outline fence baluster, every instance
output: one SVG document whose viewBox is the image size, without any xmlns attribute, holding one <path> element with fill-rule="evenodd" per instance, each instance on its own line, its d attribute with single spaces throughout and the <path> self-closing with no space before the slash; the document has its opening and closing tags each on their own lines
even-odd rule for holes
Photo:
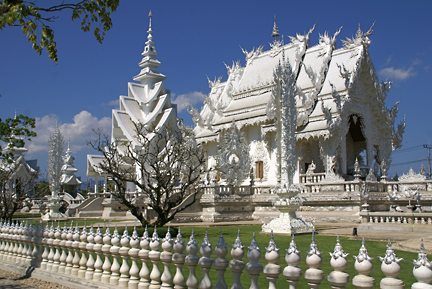
<svg viewBox="0 0 432 289">
<path fill-rule="evenodd" d="M 85 275 L 85 279 L 88 280 L 92 280 L 93 278 L 95 261 L 93 256 L 94 240 L 94 231 L 93 226 L 91 226 L 86 240 L 87 242 L 85 249 L 88 255 L 88 258 L 86 264 L 87 269 L 86 270 Z"/>
<path fill-rule="evenodd" d="M 400 266 L 399 264 L 402 258 L 397 258 L 392 248 L 392 245 L 389 239 L 387 246 L 386 253 L 384 257 L 379 257 L 381 264 L 381 270 L 386 277 L 381 280 L 380 285 L 380 289 L 403 289 L 404 287 L 403 281 L 397 279 L 400 271 Z"/>
<path fill-rule="evenodd" d="M 93 251 L 94 251 L 96 255 L 96 259 L 94 265 L 93 281 L 99 281 L 101 280 L 102 272 L 102 268 L 103 262 L 101 257 L 101 253 L 103 238 L 100 228 L 98 227 L 95 234 L 94 239 Z"/>
<path fill-rule="evenodd" d="M 140 242 L 138 234 L 136 230 L 135 226 L 129 243 L 130 247 L 128 254 L 131 258 L 132 259 L 132 263 L 129 272 L 129 276 L 130 276 L 128 285 L 130 289 L 136 289 L 138 288 L 139 278 L 139 268 L 137 264 L 138 255 L 140 250 L 139 247 Z"/>
<path fill-rule="evenodd" d="M 78 226 L 76 226 L 73 233 L 73 238 L 72 247 L 74 252 L 74 256 L 72 261 L 73 267 L 72 265 L 71 273 L 73 276 L 77 276 L 78 275 L 79 267 L 80 256 L 79 255 L 80 233 Z"/>
<path fill-rule="evenodd" d="M 87 261 L 88 261 L 86 253 L 87 237 L 87 230 L 85 226 L 84 226 L 81 232 L 80 237 L 79 250 L 81 254 L 80 261 L 79 259 L 79 264 L 78 277 L 83 279 L 85 278 L 86 268 Z"/>
<path fill-rule="evenodd" d="M 146 226 L 140 241 L 140 248 L 141 248 L 138 254 L 141 260 L 142 264 L 141 271 L 140 269 L 139 275 L 140 279 L 138 284 L 138 288 L 141 289 L 148 289 L 150 284 L 150 271 L 147 265 L 147 263 L 149 259 L 148 255 L 150 251 L 150 239 L 148 235 L 148 231 L 147 226 Z"/>
<path fill-rule="evenodd" d="M 342 272 L 345 270 L 347 262 L 346 258 L 348 254 L 344 252 L 342 245 L 340 243 L 339 236 L 337 236 L 336 243 L 333 253 L 329 253 L 331 257 L 330 264 L 333 270 L 328 276 L 328 280 L 333 289 L 341 289 L 345 288 L 348 283 L 349 276 L 346 272 Z"/>
<path fill-rule="evenodd" d="M 155 226 L 154 231 L 151 239 L 150 246 L 149 259 L 151 260 L 152 264 L 152 269 L 150 275 L 150 283 L 149 288 L 152 289 L 156 289 L 160 288 L 161 282 L 160 277 L 161 279 L 161 274 L 159 269 L 158 267 L 158 263 L 160 260 L 160 241 L 157 233 L 157 229 Z"/>
<path fill-rule="evenodd" d="M 358 289 L 372 289 L 374 284 L 374 278 L 370 277 L 369 275 L 373 268 L 372 259 L 368 254 L 368 252 L 365 246 L 365 241 L 363 237 L 361 247 L 360 247 L 358 255 L 354 256 L 355 260 L 354 268 L 358 273 L 352 280 L 353 285 Z"/>
<path fill-rule="evenodd" d="M 209 277 L 209 271 L 213 262 L 213 260 L 211 257 L 212 248 L 208 238 L 208 232 L 207 229 L 203 241 L 201 245 L 200 252 L 202 256 L 199 260 L 198 263 L 200 265 L 203 272 L 203 278 L 202 278 L 200 283 L 199 284 L 199 288 L 202 289 L 210 289 L 212 286 L 211 281 Z"/>
<path fill-rule="evenodd" d="M 432 265 L 428 259 L 427 256 L 422 238 L 417 260 L 414 260 L 413 265 L 414 263 L 413 274 L 418 282 L 412 284 L 411 289 L 428 289 L 432 288 L 431 284 L 432 282 Z"/>
<path fill-rule="evenodd" d="M 267 248 L 266 249 L 265 260 L 266 258 L 267 263 L 264 267 L 263 271 L 266 276 L 266 278 L 269 282 L 269 289 L 276 289 L 276 285 L 277 279 L 280 273 L 279 256 L 278 249 L 273 237 L 273 232 L 272 230 L 270 237 L 269 243 Z"/>
<path fill-rule="evenodd" d="M 101 283 L 108 284 L 110 283 L 111 267 L 112 265 L 110 260 L 111 254 L 110 256 L 111 240 L 110 228 L 108 227 L 107 227 L 104 235 L 102 240 L 103 244 L 101 248 L 101 250 L 104 256 L 104 261 L 102 267 Z"/>
<path fill-rule="evenodd" d="M 71 273 L 72 268 L 73 264 L 73 250 L 72 246 L 73 242 L 73 232 L 72 225 L 71 223 L 71 227 L 68 228 L 66 236 L 65 247 L 66 247 L 68 252 L 65 262 L 66 262 L 65 273 L 66 274 L 70 275 Z"/>
<path fill-rule="evenodd" d="M 111 243 L 110 252 L 113 260 L 112 263 L 110 270 L 111 271 L 109 284 L 114 285 L 118 285 L 120 273 L 119 274 L 120 266 L 118 256 L 120 247 L 118 246 L 120 243 L 120 236 L 119 236 L 117 228 L 115 228 L 113 234 L 111 238 Z"/>
<path fill-rule="evenodd" d="M 251 243 L 248 249 L 248 257 L 249 261 L 246 265 L 246 269 L 249 274 L 251 278 L 251 282 L 250 289 L 259 289 L 258 280 L 259 275 L 262 271 L 263 270 L 263 266 L 259 263 L 259 259 L 261 254 L 256 240 L 255 233 L 255 231 L 253 234 Z"/>
<path fill-rule="evenodd" d="M 198 263 L 199 259 L 197 255 L 198 251 L 198 244 L 196 240 L 194 235 L 194 231 L 192 229 L 192 231 L 189 242 L 187 244 L 187 250 L 188 254 L 185 259 L 185 264 L 188 266 L 189 270 L 189 274 L 186 283 L 188 289 L 194 289 L 198 288 L 198 281 L 195 270 Z"/>
<path fill-rule="evenodd" d="M 160 259 L 163 265 L 163 272 L 161 276 L 161 288 L 172 288 L 172 275 L 169 269 L 169 264 L 171 263 L 172 255 L 172 251 L 173 241 L 171 237 L 170 231 L 169 227 L 168 230 L 164 239 L 163 238 L 162 246 L 162 250 L 163 250 L 160 256 Z"/>
<path fill-rule="evenodd" d="M 60 261 L 60 256 L 61 256 L 60 252 L 59 243 L 60 243 L 61 231 L 59 223 L 58 223 L 56 228 L 54 232 L 54 237 L 52 245 L 53 245 L 54 249 L 54 253 L 53 260 L 51 268 L 52 273 L 53 272 L 58 272 Z"/>
<path fill-rule="evenodd" d="M 245 265 L 242 259 L 244 255 L 244 252 L 242 243 L 240 239 L 240 232 L 238 229 L 237 234 L 237 235 L 232 247 L 231 251 L 231 255 L 232 259 L 229 263 L 231 271 L 233 275 L 233 283 L 231 287 L 231 289 L 242 289 L 241 280 L 240 278 L 243 270 L 244 270 Z"/>
<path fill-rule="evenodd" d="M 183 254 L 185 247 L 181 232 L 179 227 L 177 236 L 175 240 L 174 240 L 172 261 L 174 264 L 176 268 L 176 272 L 173 279 L 174 287 L 176 289 L 184 289 L 185 287 L 185 279 L 182 270 L 183 265 L 185 261 L 185 255 Z"/>
<path fill-rule="evenodd" d="M 311 289 L 319 288 L 319 286 L 323 278 L 323 272 L 320 268 L 321 264 L 321 254 L 315 241 L 315 231 L 313 228 L 312 235 L 312 239 L 307 257 L 306 258 L 306 263 L 309 268 L 305 272 L 305 277 Z"/>
<path fill-rule="evenodd" d="M 68 250 L 66 246 L 67 234 L 67 228 L 64 226 L 63 226 L 60 237 L 59 247 L 61 252 L 59 260 L 59 264 L 58 271 L 60 273 L 65 273 L 66 265 L 67 254 Z"/>
<path fill-rule="evenodd" d="M 130 248 L 129 247 L 130 238 L 129 236 L 127 227 L 125 227 L 123 234 L 120 241 L 121 246 L 119 250 L 119 254 L 122 260 L 122 264 L 120 268 L 120 272 L 119 285 L 120 288 L 126 288 L 128 287 L 129 279 L 129 269 L 130 271 L 129 262 L 129 258 L 128 253 Z"/>
<path fill-rule="evenodd" d="M 301 273 L 301 269 L 298 266 L 300 262 L 300 252 L 297 248 L 295 241 L 295 236 L 293 233 L 291 236 L 291 241 L 288 249 L 286 249 L 285 260 L 287 264 L 283 271 L 283 274 L 285 277 L 289 286 L 289 289 L 295 289 L 296 285 L 300 278 Z"/>
<path fill-rule="evenodd" d="M 217 244 L 215 248 L 215 252 L 217 257 L 214 261 L 214 266 L 217 272 L 217 281 L 215 287 L 215 289 L 227 289 L 228 287 L 225 280 L 224 276 L 226 269 L 228 266 L 228 261 L 226 260 L 227 248 L 223 235 L 220 233 L 219 239 Z"/>
<path fill-rule="evenodd" d="M 52 267 L 54 260 L 55 250 L 53 244 L 55 231 L 54 226 L 53 222 L 48 233 L 47 243 L 49 251 L 48 258 L 47 256 L 48 261 L 46 265 L 46 270 L 48 271 L 52 271 Z"/>
</svg>

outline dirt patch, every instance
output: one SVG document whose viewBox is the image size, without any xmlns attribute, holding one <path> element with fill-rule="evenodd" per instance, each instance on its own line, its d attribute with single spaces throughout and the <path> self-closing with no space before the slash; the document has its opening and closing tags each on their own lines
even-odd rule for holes
<svg viewBox="0 0 432 289">
<path fill-rule="evenodd" d="M 8 271 L 0 270 L 0 288 L 21 289 L 72 289 L 69 287 L 65 286 L 44 281 L 35 278 L 27 277 L 24 275 Z"/>
</svg>

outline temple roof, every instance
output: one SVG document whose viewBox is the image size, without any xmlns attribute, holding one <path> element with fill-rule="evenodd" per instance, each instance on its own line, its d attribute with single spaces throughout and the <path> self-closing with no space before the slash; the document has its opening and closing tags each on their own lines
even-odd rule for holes
<svg viewBox="0 0 432 289">
<path fill-rule="evenodd" d="M 272 121 L 267 117 L 267 106 L 271 99 L 273 84 L 273 72 L 277 65 L 285 60 L 289 62 L 293 72 L 296 76 L 296 82 L 299 93 L 296 97 L 298 115 L 297 122 L 299 134 L 317 132 L 328 128 L 320 102 L 322 102 L 325 108 L 334 112 L 335 102 L 330 100 L 322 101 L 323 97 L 332 99 L 332 94 L 347 95 L 349 86 L 352 82 L 359 64 L 367 49 L 366 41 L 347 40 L 343 47 L 336 49 L 335 42 L 340 30 L 330 37 L 327 33 L 320 35 L 319 43 L 309 48 L 308 44 L 309 36 L 313 29 L 306 34 L 291 37 L 291 42 L 287 44 L 275 41 L 271 44 L 271 48 L 265 51 L 260 47 L 249 52 L 245 50 L 246 62 L 244 68 L 237 62 L 228 68 L 228 78 L 225 82 L 215 81 L 210 83 L 211 90 L 199 115 L 192 115 L 196 125 L 195 132 L 199 140 L 203 141 L 211 135 L 216 135 L 219 130 L 229 127 L 233 121 L 241 125 Z M 370 35 L 358 33 L 361 37 L 365 38 Z M 318 122 L 313 120 L 314 117 L 322 120 Z M 325 135 L 327 132 L 319 132 Z"/>
</svg>

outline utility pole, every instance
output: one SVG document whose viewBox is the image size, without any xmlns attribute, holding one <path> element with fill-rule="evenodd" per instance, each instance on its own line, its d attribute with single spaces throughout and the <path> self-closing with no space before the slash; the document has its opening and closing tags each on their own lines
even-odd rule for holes
<svg viewBox="0 0 432 289">
<path fill-rule="evenodd" d="M 431 177 L 431 155 L 432 145 L 430 144 L 424 144 L 423 147 L 428 150 L 428 171 L 429 169 L 428 176 L 430 180 Z"/>
</svg>

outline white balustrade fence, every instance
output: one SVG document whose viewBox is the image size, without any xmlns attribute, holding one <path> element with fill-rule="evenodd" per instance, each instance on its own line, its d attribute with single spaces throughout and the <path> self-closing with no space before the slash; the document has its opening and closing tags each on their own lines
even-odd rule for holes
<svg viewBox="0 0 432 289">
<path fill-rule="evenodd" d="M 227 258 L 228 248 L 221 234 L 213 252 L 207 233 L 200 246 L 192 233 L 188 243 L 183 239 L 180 232 L 174 240 L 169 233 L 162 239 L 155 232 L 150 238 L 146 229 L 140 238 L 135 230 L 129 236 L 127 228 L 121 236 L 116 229 L 111 233 L 109 227 L 103 232 L 98 228 L 47 227 L 43 228 L 21 223 L 1 223 L 0 228 L 0 262 L 12 266 L 25 266 L 60 276 L 66 276 L 71 280 L 85 280 L 89 284 L 98 285 L 102 287 L 153 289 L 160 288 L 194 288 L 241 289 L 244 278 L 250 279 L 250 289 L 258 289 L 258 279 L 260 275 L 267 279 L 269 289 L 275 289 L 278 278 L 285 278 L 289 289 L 296 289 L 302 274 L 299 264 L 301 259 L 293 237 L 284 255 L 285 265 L 280 264 L 280 251 L 271 235 L 264 257 L 266 265 L 260 264 L 261 252 L 253 235 L 248 249 L 243 246 L 239 233 L 230 251 L 231 258 Z M 350 279 L 345 270 L 347 263 L 347 255 L 342 248 L 338 237 L 330 263 L 333 271 L 326 277 L 332 288 L 345 288 L 350 281 L 356 288 L 380 288 L 384 289 L 405 288 L 403 282 L 398 279 L 401 259 L 397 258 L 389 241 L 384 257 L 380 257 L 381 269 L 385 277 L 378 282 L 371 277 L 372 263 L 363 240 L 355 261 L 354 267 L 357 274 Z M 325 273 L 320 269 L 322 261 L 320 252 L 313 233 L 311 244 L 305 260 L 308 268 L 303 274 L 309 288 L 319 288 Z M 409 288 L 416 289 L 432 289 L 432 265 L 428 260 L 422 243 L 417 259 L 414 263 L 413 274 L 417 281 Z M 227 285 L 225 275 L 227 270 L 231 271 L 233 282 Z M 215 271 L 216 281 L 213 285 L 209 276 Z M 188 275 L 183 273 L 184 266 L 188 268 Z M 198 267 L 202 273 L 200 279 L 197 273 Z"/>
</svg>

